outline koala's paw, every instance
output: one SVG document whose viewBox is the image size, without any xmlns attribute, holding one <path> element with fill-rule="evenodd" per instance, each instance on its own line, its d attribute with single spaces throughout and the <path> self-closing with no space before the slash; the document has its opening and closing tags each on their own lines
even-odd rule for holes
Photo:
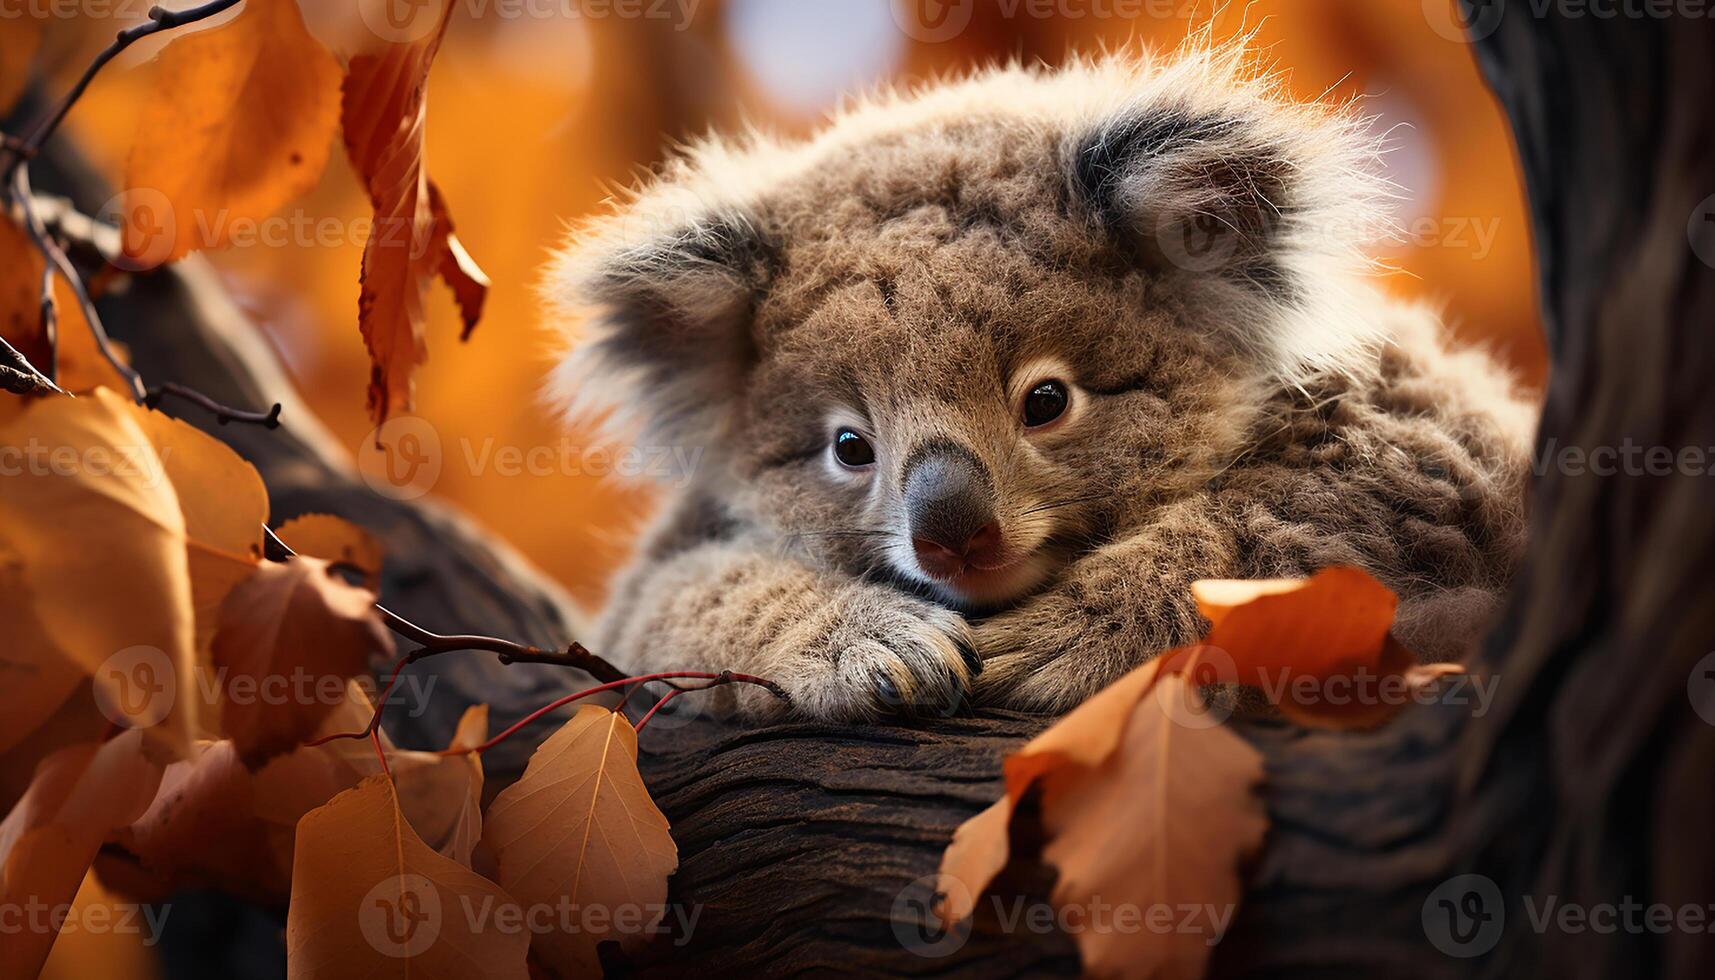
<svg viewBox="0 0 1715 980">
<path fill-rule="evenodd" d="M 1067 711 L 1148 657 L 1149 643 L 1112 642 L 1112 634 L 1080 619 L 1077 610 L 1049 595 L 1035 602 L 981 622 L 974 631 L 985 668 L 974 686 L 973 699 L 977 705 L 1003 707 L 1023 711 L 1058 714 Z"/>
<path fill-rule="evenodd" d="M 982 666 L 966 622 L 960 614 L 888 589 L 866 586 L 840 595 L 833 604 L 832 617 L 814 624 L 818 634 L 771 664 L 767 676 L 788 691 L 795 714 L 820 720 L 849 721 L 889 715 L 950 716 L 968 704 L 970 688 Z"/>
</svg>

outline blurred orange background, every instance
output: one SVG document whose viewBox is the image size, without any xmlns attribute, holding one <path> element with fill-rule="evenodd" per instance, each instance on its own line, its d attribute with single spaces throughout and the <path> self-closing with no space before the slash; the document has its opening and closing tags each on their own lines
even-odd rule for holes
<svg viewBox="0 0 1715 980">
<path fill-rule="evenodd" d="M 655 494 L 648 485 L 592 475 L 510 475 L 488 462 L 499 449 L 590 445 L 591 436 L 562 428 L 537 399 L 549 348 L 533 291 L 540 269 L 563 228 L 660 160 L 669 143 L 748 120 L 785 133 L 810 131 L 844 93 L 1014 57 L 1054 64 L 1071 54 L 1138 41 L 1171 48 L 1212 16 L 1209 0 L 599 0 L 456 0 L 458 9 L 431 79 L 428 136 L 429 169 L 446 194 L 464 242 L 495 282 L 483 322 L 469 343 L 461 344 L 451 298 L 437 285 L 431 295 L 430 361 L 419 374 L 416 411 L 440 433 L 445 463 L 435 491 L 514 544 L 586 604 L 599 603 L 604 581 L 624 555 Z M 1290 90 L 1303 98 L 1360 96 L 1396 145 L 1387 166 L 1405 192 L 1399 207 L 1407 241 L 1381 257 L 1402 271 L 1387 278 L 1389 289 L 1442 304 L 1462 337 L 1492 345 L 1529 384 L 1540 385 L 1546 368 L 1537 325 L 1527 223 L 1508 135 L 1466 45 L 1453 30 L 1454 0 L 1262 0 L 1225 6 L 1215 17 L 1216 38 L 1254 28 L 1259 54 L 1285 73 Z M 207 253 L 280 354 L 311 406 L 354 454 L 372 429 L 363 404 L 369 364 L 356 328 L 359 263 L 369 204 L 338 150 L 319 186 L 282 215 L 310 225 L 333 219 L 334 240 L 234 247 Z M 118 185 L 140 101 L 148 97 L 152 45 L 139 47 L 103 75 L 69 120 L 75 138 Z M 53 74 L 57 85 L 88 59 L 88 43 L 61 44 Z M 968 15 L 969 22 L 944 42 L 920 27 Z"/>
</svg>

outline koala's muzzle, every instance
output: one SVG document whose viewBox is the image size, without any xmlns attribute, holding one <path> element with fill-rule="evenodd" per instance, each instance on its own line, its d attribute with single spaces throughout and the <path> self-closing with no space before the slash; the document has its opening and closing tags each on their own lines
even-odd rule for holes
<svg viewBox="0 0 1715 980">
<path fill-rule="evenodd" d="M 952 578 L 972 567 L 993 568 L 999 559 L 1002 544 L 1000 528 L 996 520 L 993 479 L 972 451 L 949 441 L 939 440 L 920 445 L 907 459 L 903 481 L 905 504 L 914 552 L 924 571 L 934 578 Z"/>
</svg>

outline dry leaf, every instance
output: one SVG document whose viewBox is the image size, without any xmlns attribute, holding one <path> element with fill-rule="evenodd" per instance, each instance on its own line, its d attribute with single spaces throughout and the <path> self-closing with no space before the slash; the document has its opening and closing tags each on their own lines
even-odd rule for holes
<svg viewBox="0 0 1715 980">
<path fill-rule="evenodd" d="M 158 901 L 183 888 L 211 888 L 273 904 L 284 903 L 289 893 L 289 863 L 270 862 L 266 825 L 253 814 L 252 774 L 243 766 L 231 741 L 198 742 L 191 757 L 167 766 L 156 798 L 139 818 L 111 838 L 111 843 L 134 859 L 151 886 L 151 892 L 137 897 Z M 142 879 L 135 875 L 126 877 L 134 883 Z M 97 863 L 106 875 L 108 866 Z"/>
<path fill-rule="evenodd" d="M 196 669 L 199 675 L 199 691 L 214 689 L 215 668 L 212 659 L 212 642 L 218 628 L 222 604 L 232 589 L 252 576 L 262 557 L 262 529 L 269 516 L 268 492 L 257 470 L 228 446 L 185 422 L 154 411 L 140 413 L 138 418 L 160 453 L 167 478 L 173 483 L 186 524 L 188 567 L 191 585 Z M 213 738 L 221 733 L 221 704 L 207 704 L 199 714 L 198 737 Z"/>
<path fill-rule="evenodd" d="M 392 639 L 373 609 L 374 594 L 349 585 L 333 574 L 327 561 L 296 556 L 282 563 L 265 563 L 226 597 L 212 651 L 226 699 L 222 712 L 222 728 L 233 740 L 243 761 L 252 768 L 304 741 L 336 706 L 325 694 L 335 678 L 338 690 L 344 690 L 345 679 L 366 672 L 372 657 L 392 655 Z"/>
<path fill-rule="evenodd" d="M 274 532 L 278 537 L 299 554 L 323 559 L 335 564 L 349 566 L 363 572 L 366 588 L 379 593 L 383 550 L 376 538 L 363 528 L 341 518 L 327 514 L 307 514 L 289 520 Z"/>
<path fill-rule="evenodd" d="M 1200 645 L 1172 652 L 1176 656 L 1209 659 L 1227 658 L 1216 672 L 1223 679 L 1255 685 L 1291 720 L 1309 726 L 1349 730 L 1373 728 L 1393 718 L 1424 687 L 1456 666 L 1440 664 L 1435 672 L 1416 668 L 1416 658 L 1389 634 L 1397 604 L 1397 596 L 1367 573 L 1357 568 L 1329 568 L 1307 579 L 1256 581 L 1200 581 L 1192 587 L 1201 612 L 1215 624 Z"/>
<path fill-rule="evenodd" d="M 970 914 L 974 902 L 1005 866 L 1009 857 L 1008 833 L 1014 806 L 1036 782 L 1049 772 L 1069 768 L 1093 769 L 1102 765 L 1120 746 L 1125 738 L 1126 720 L 1139 702 L 1146 699 L 1165 667 L 1181 665 L 1182 658 L 1165 654 L 1127 673 L 1027 743 L 1003 762 L 1006 792 L 998 802 L 959 827 L 941 862 L 936 913 L 948 927 Z"/>
<path fill-rule="evenodd" d="M 72 901 L 105 836 L 137 819 L 154 796 L 162 774 L 161 763 L 144 752 L 143 732 L 131 729 L 100 746 L 82 745 L 60 750 L 42 762 L 28 791 L 0 826 L 0 907 L 14 909 L 36 906 L 54 908 Z M 0 977 L 35 977 L 54 942 L 55 931 L 26 929 L 12 933 L 0 947 Z"/>
<path fill-rule="evenodd" d="M 533 753 L 523 777 L 493 800 L 486 817 L 483 845 L 496 856 L 500 884 L 528 907 L 567 901 L 578 908 L 602 909 L 609 923 L 623 912 L 657 913 L 636 933 L 603 932 L 593 920 L 585 931 L 541 933 L 535 937 L 535 950 L 550 967 L 573 977 L 600 975 L 596 946 L 606 938 L 634 949 L 657 924 L 667 895 L 667 877 L 677 868 L 677 852 L 665 819 L 650 797 L 636 768 L 637 741 L 629 721 L 622 715 L 600 706 L 585 706 Z"/>
<path fill-rule="evenodd" d="M 0 646 L 0 754 L 11 750 L 53 716 L 89 673 L 64 655 L 42 626 L 33 609 L 34 600 L 24 579 L 21 561 L 7 551 L 4 542 L 0 540 L 0 623 L 5 624 L 6 642 Z"/>
<path fill-rule="evenodd" d="M 496 916 L 515 901 L 497 886 L 429 848 L 404 820 L 390 780 L 377 774 L 305 816 L 298 826 L 286 939 L 290 978 L 360 977 L 441 978 L 460 980 L 472 976 L 525 978 L 529 933 L 523 928 L 500 928 Z"/>
<path fill-rule="evenodd" d="M 196 729 L 197 701 L 193 661 L 194 627 L 185 514 L 144 418 L 148 413 L 106 389 L 87 397 L 42 399 L 0 432 L 0 446 L 14 447 L 31 462 L 0 478 L 0 525 L 7 528 L 8 549 L 19 558 L 41 628 L 61 654 L 93 675 L 104 704 L 116 717 L 144 727 L 183 753 Z M 31 651 L 26 657 L 53 656 L 53 651 Z"/>
<path fill-rule="evenodd" d="M 1305 580 L 1201 581 L 1192 586 L 1201 612 L 1215 624 L 1199 645 L 1220 648 L 1233 658 L 1238 669 L 1238 681 L 1265 687 L 1296 676 L 1323 678 L 1365 667 L 1374 670 L 1380 659 L 1397 606 L 1397 597 L 1367 573 L 1357 568 L 1337 567 L 1324 570 Z"/>
<path fill-rule="evenodd" d="M 343 133 L 348 155 L 369 190 L 375 221 L 364 251 L 359 308 L 360 327 L 373 362 L 367 401 L 374 421 L 384 421 L 394 409 L 410 410 L 414 369 L 426 358 L 424 302 L 430 281 L 438 275 L 449 284 L 460 307 L 466 336 L 479 318 L 489 282 L 458 242 L 439 192 L 427 178 L 423 160 L 427 76 L 454 7 L 449 0 L 440 0 L 440 19 L 420 40 L 390 44 L 380 53 L 352 56 L 342 98 Z"/>
<path fill-rule="evenodd" d="M 941 860 L 933 913 L 946 927 L 961 921 L 974 912 L 977 899 L 1006 866 L 1010 858 L 1010 824 L 1015 807 L 1012 795 L 1003 795 L 1001 799 L 957 828 Z"/>
<path fill-rule="evenodd" d="M 482 833 L 481 801 L 484 777 L 480 755 L 471 750 L 486 741 L 488 729 L 488 706 L 475 705 L 466 710 L 448 747 L 450 751 L 466 750 L 456 754 L 404 753 L 392 763 L 400 805 L 414 829 L 430 847 L 467 868 L 472 866 L 472 852 Z"/>
<path fill-rule="evenodd" d="M 295 0 L 247 0 L 236 16 L 224 25 L 175 38 L 160 55 L 155 94 L 143 104 L 127 165 L 122 245 L 126 256 L 140 265 L 159 265 L 201 248 L 221 247 L 315 184 L 326 164 L 337 120 L 341 69 L 332 55 L 307 31 Z"/>
<path fill-rule="evenodd" d="M 1096 902 L 1134 905 L 1142 912 L 1142 929 L 1084 928 L 1074 932 L 1086 974 L 1093 977 L 1192 978 L 1202 977 L 1211 949 L 1230 921 L 1242 894 L 1241 867 L 1260 847 L 1268 821 L 1255 791 L 1264 776 L 1259 753 L 1225 726 L 1195 723 L 1202 710 L 1197 692 L 1177 675 L 1158 680 L 1158 696 L 1139 699 L 1124 725 L 1124 740 L 1099 768 L 1063 767 L 1046 774 L 1041 799 L 1045 860 L 1059 872 L 1050 899 L 1060 909 L 1094 909 Z M 1189 716 L 1177 716 L 1174 706 L 1188 706 Z"/>
</svg>

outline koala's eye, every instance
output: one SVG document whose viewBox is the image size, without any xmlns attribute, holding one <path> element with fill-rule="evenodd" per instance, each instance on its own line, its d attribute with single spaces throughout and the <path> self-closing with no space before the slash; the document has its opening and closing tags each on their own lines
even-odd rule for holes
<svg viewBox="0 0 1715 980">
<path fill-rule="evenodd" d="M 1024 400 L 1023 411 L 1023 422 L 1028 427 L 1040 427 L 1058 419 L 1065 412 L 1070 400 L 1068 389 L 1062 382 L 1051 380 L 1040 384 L 1030 391 Z"/>
<path fill-rule="evenodd" d="M 874 449 L 865 438 L 852 429 L 842 428 L 836 434 L 834 442 L 834 453 L 837 460 L 844 466 L 856 468 L 872 465 L 876 459 Z"/>
</svg>

